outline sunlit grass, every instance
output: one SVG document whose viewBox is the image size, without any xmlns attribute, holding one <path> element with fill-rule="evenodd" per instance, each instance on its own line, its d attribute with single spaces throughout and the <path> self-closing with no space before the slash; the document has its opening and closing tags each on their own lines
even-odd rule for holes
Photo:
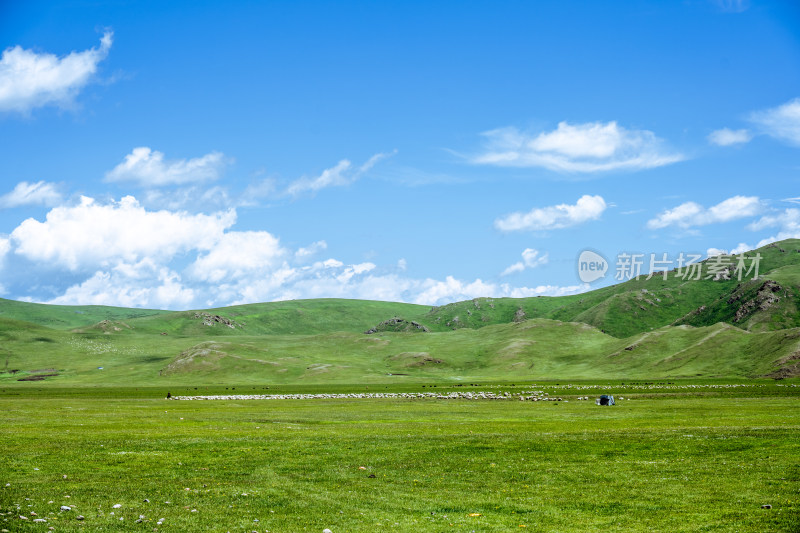
<svg viewBox="0 0 800 533">
<path fill-rule="evenodd" d="M 8 391 L 0 397 L 3 420 L 0 435 L 4 448 L 0 465 L 0 526 L 12 531 L 43 530 L 31 521 L 39 516 L 60 531 L 126 530 L 195 531 L 335 531 L 501 531 L 526 529 L 536 531 L 796 531 L 800 524 L 800 399 L 797 387 L 778 387 L 674 388 L 666 384 L 656 388 L 627 389 L 627 398 L 611 409 L 575 400 L 576 394 L 597 394 L 593 388 L 573 390 L 566 384 L 544 386 L 569 402 L 426 400 L 165 401 L 150 391 L 79 390 L 75 396 L 68 390 L 37 395 Z M 507 384 L 490 390 L 514 390 Z"/>
</svg>

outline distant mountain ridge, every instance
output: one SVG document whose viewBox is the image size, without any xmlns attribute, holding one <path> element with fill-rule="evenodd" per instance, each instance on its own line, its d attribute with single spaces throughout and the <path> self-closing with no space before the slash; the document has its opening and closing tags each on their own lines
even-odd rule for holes
<svg viewBox="0 0 800 533">
<path fill-rule="evenodd" d="M 576 295 L 556 297 L 508 298 L 478 298 L 435 307 L 378 301 L 331 299 L 286 301 L 177 312 L 96 306 L 53 306 L 0 299 L 0 382 L 22 379 L 88 383 L 194 379 L 293 382 L 387 380 L 403 376 L 421 380 L 477 378 L 638 376 L 768 376 L 785 378 L 800 374 L 800 240 L 784 240 L 747 253 L 747 257 L 760 256 L 758 279 L 680 278 L 675 270 L 663 275 L 646 276 Z M 704 268 L 721 263 L 720 258 L 703 261 Z M 733 265 L 742 256 L 732 256 Z"/>
<path fill-rule="evenodd" d="M 646 280 L 646 276 L 576 295 L 554 297 L 508 298 L 478 298 L 435 307 L 411 304 L 375 301 L 328 299 L 281 301 L 202 310 L 177 312 L 97 306 L 53 306 L 0 299 L 0 316 L 60 329 L 79 329 L 94 325 L 102 320 L 123 320 L 132 327 L 154 332 L 161 330 L 187 334 L 205 331 L 194 317 L 198 313 L 206 313 L 242 323 L 239 334 L 315 334 L 339 331 L 364 331 L 394 318 L 415 322 L 432 331 L 444 331 L 463 328 L 479 329 L 486 326 L 514 322 L 521 318 L 543 318 L 586 323 L 614 336 L 621 337 L 669 325 L 707 326 L 721 321 L 751 331 L 773 330 L 800 326 L 800 314 L 797 303 L 800 296 L 800 240 L 793 239 L 771 244 L 746 254 L 749 258 L 757 254 L 761 256 L 758 279 L 684 280 L 675 276 L 676 270 L 669 271 L 666 282 L 660 274 Z M 231 334 L 218 328 L 205 333 Z M 763 289 L 768 281 L 770 297 Z"/>
</svg>

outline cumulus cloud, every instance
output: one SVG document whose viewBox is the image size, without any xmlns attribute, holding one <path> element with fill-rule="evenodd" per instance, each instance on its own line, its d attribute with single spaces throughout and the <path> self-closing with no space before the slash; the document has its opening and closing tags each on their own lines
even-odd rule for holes
<svg viewBox="0 0 800 533">
<path fill-rule="evenodd" d="M 480 278 L 470 282 L 465 282 L 458 280 L 451 276 L 447 276 L 444 281 L 427 280 L 426 285 L 429 285 L 415 297 L 414 302 L 420 304 L 434 304 L 447 301 L 471 299 L 496 292 L 496 285 L 484 282 Z"/>
<path fill-rule="evenodd" d="M 521 253 L 523 260 L 513 264 L 504 270 L 501 274 L 502 277 L 510 274 L 524 271 L 525 269 L 534 268 L 547 263 L 549 258 L 548 252 L 541 255 L 537 249 L 527 248 Z"/>
<path fill-rule="evenodd" d="M 741 242 L 737 246 L 730 250 L 730 254 L 735 255 L 742 254 L 749 251 L 754 249 L 756 247 L 746 244 L 748 243 Z"/>
<path fill-rule="evenodd" d="M 784 141 L 796 146 L 800 146 L 800 98 L 796 98 L 788 102 L 777 107 L 752 113 L 750 120 L 757 125 L 761 132 L 780 140 Z"/>
<path fill-rule="evenodd" d="M 562 204 L 540 208 L 536 208 L 526 213 L 513 213 L 496 220 L 494 224 L 497 229 L 503 231 L 517 231 L 526 230 L 533 231 L 559 229 L 577 225 L 599 218 L 607 207 L 605 200 L 599 195 L 592 196 L 584 195 L 573 205 Z"/>
<path fill-rule="evenodd" d="M 23 181 L 16 185 L 14 189 L 10 192 L 0 196 L 0 208 L 10 208 L 28 205 L 37 205 L 52 206 L 58 204 L 61 200 L 61 195 L 54 184 L 41 181 L 34 183 L 30 183 Z"/>
<path fill-rule="evenodd" d="M 722 249 L 711 247 L 712 248 L 708 248 L 706 254 L 707 258 L 710 258 L 721 255 L 728 255 L 728 251 L 724 249 Z"/>
<path fill-rule="evenodd" d="M 590 288 L 587 284 L 563 287 L 557 286 L 545 285 L 534 287 L 513 287 L 507 284 L 497 284 L 484 282 L 479 279 L 469 282 L 458 280 L 448 275 L 444 281 L 440 281 L 428 279 L 422 282 L 422 291 L 413 299 L 413 303 L 428 305 L 439 305 L 455 301 L 473 299 L 479 297 L 492 297 L 497 298 L 506 297 L 519 298 L 537 296 L 558 296 L 583 292 Z"/>
<path fill-rule="evenodd" d="M 63 294 L 48 301 L 47 303 L 64 305 L 106 305 L 127 307 L 173 309 L 182 309 L 191 305 L 195 298 L 194 291 L 182 285 L 180 276 L 166 267 L 160 267 L 147 259 L 134 265 L 122 264 L 107 271 L 98 271 L 88 279 L 78 284 L 68 287 Z"/>
<path fill-rule="evenodd" d="M 212 152 L 198 158 L 173 160 L 165 161 L 163 153 L 152 150 L 148 147 L 137 147 L 129 154 L 125 156 L 124 160 L 113 169 L 106 173 L 106 182 L 134 182 L 141 186 L 150 187 L 213 181 L 219 178 L 227 161 L 221 152 Z"/>
<path fill-rule="evenodd" d="M 589 173 L 616 170 L 637 170 L 662 166 L 684 160 L 684 155 L 667 151 L 662 140 L 650 131 L 627 129 L 613 121 L 606 123 L 597 122 L 580 124 L 559 123 L 556 130 L 534 134 L 524 133 L 513 127 L 492 130 L 482 134 L 487 140 L 485 151 L 470 160 L 476 164 L 517 167 L 541 167 L 560 172 L 579 173 Z"/>
<path fill-rule="evenodd" d="M 727 146 L 746 143 L 753 139 L 753 135 L 746 129 L 733 130 L 726 128 L 721 128 L 723 129 L 716 130 L 709 134 L 708 139 L 710 143 L 720 146 Z"/>
<path fill-rule="evenodd" d="M 748 197 L 738 195 L 727 199 L 707 209 L 696 202 L 686 202 L 675 207 L 662 212 L 647 222 L 647 228 L 652 229 L 659 229 L 671 226 L 676 226 L 684 229 L 688 229 L 693 227 L 726 222 L 733 220 L 756 215 L 762 211 L 763 207 L 762 201 L 757 197 Z"/>
<path fill-rule="evenodd" d="M 8 237 L 0 237 L 0 259 L 13 253 L 22 266 L 27 260 L 31 271 L 47 271 L 53 280 L 72 279 L 61 287 L 56 280 L 50 287 L 36 289 L 50 292 L 43 298 L 24 293 L 16 298 L 62 304 L 93 304 L 176 309 L 198 308 L 301 298 L 339 297 L 411 302 L 434 305 L 481 296 L 506 297 L 570 294 L 587 290 L 588 285 L 519 287 L 480 280 L 462 280 L 448 275 L 445 279 L 416 279 L 402 276 L 404 261 L 382 268 L 372 262 L 348 263 L 332 257 L 314 261 L 314 256 L 327 249 L 326 241 L 317 241 L 305 247 L 294 250 L 282 245 L 278 237 L 266 231 L 237 231 L 233 229 L 237 217 L 234 210 L 209 215 L 167 211 L 148 211 L 130 196 L 104 203 L 85 197 L 77 204 L 52 208 L 43 222 L 32 218 L 22 222 Z M 546 255 L 527 248 L 522 255 L 524 268 L 532 268 L 546 261 Z M 25 286 L 23 267 L 22 281 L 14 282 Z"/>
<path fill-rule="evenodd" d="M 189 271 L 194 278 L 203 281 L 214 283 L 252 277 L 256 275 L 270 271 L 288 255 L 288 251 L 281 247 L 278 238 L 265 231 L 225 232 L 209 251 L 197 258 Z"/>
<path fill-rule="evenodd" d="M 326 169 L 318 176 L 312 178 L 304 177 L 294 181 L 288 187 L 286 192 L 290 195 L 295 196 L 307 192 L 315 192 L 322 189 L 330 187 L 345 186 L 354 182 L 362 176 L 381 160 L 396 154 L 396 150 L 389 153 L 379 153 L 374 155 L 359 167 L 354 167 L 350 161 L 346 159 L 341 160 L 338 164 L 333 167 Z"/>
<path fill-rule="evenodd" d="M 720 255 L 735 255 L 742 254 L 749 251 L 755 248 L 745 243 L 739 243 L 738 245 L 730 250 L 712 247 L 707 249 L 707 257 L 710 258 Z"/>
<path fill-rule="evenodd" d="M 221 239 L 224 231 L 236 222 L 235 210 L 210 215 L 163 211 L 147 211 L 130 195 L 116 202 L 101 205 L 91 198 L 83 197 L 78 205 L 56 207 L 48 213 L 44 222 L 31 218 L 24 221 L 10 234 L 15 246 L 15 253 L 33 261 L 55 263 L 71 271 L 108 265 L 119 261 L 136 262 L 146 257 L 167 259 L 191 249 L 209 250 Z"/>
<path fill-rule="evenodd" d="M 26 113 L 35 108 L 52 104 L 62 106 L 69 105 L 84 86 L 88 84 L 97 71 L 98 65 L 107 56 L 113 42 L 113 32 L 106 32 L 101 39 L 99 47 L 79 52 L 73 52 L 66 56 L 62 57 L 47 53 L 39 53 L 16 46 L 5 50 L 0 58 L 0 111 Z"/>
</svg>

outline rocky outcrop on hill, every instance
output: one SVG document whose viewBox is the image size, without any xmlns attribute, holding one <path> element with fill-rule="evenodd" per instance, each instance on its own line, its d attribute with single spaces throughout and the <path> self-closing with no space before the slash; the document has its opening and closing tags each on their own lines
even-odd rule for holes
<svg viewBox="0 0 800 533">
<path fill-rule="evenodd" d="M 228 327 L 232 329 L 240 328 L 243 329 L 243 325 L 225 317 L 219 315 L 215 315 L 205 312 L 195 312 L 193 318 L 203 321 L 203 325 L 212 327 L 216 324 L 220 324 Z"/>
<path fill-rule="evenodd" d="M 123 331 L 125 329 L 133 329 L 132 327 L 124 322 L 108 320 L 107 319 L 101 321 L 86 329 L 88 330 L 101 331 L 107 335 Z"/>
<path fill-rule="evenodd" d="M 373 334 L 381 332 L 430 332 L 430 329 L 423 325 L 415 321 L 408 321 L 399 317 L 393 317 L 364 332 L 366 334 Z"/>
<path fill-rule="evenodd" d="M 770 378 L 777 379 L 793 378 L 794 377 L 800 376 L 800 351 L 797 351 L 777 361 L 778 368 L 765 376 Z"/>
<path fill-rule="evenodd" d="M 781 297 L 780 293 L 783 289 L 778 283 L 772 280 L 766 280 L 759 288 L 756 296 L 740 304 L 742 296 L 741 294 L 735 295 L 728 299 L 728 304 L 733 305 L 739 304 L 739 306 L 733 318 L 733 322 L 739 322 L 744 320 L 757 310 L 765 311 L 772 307 L 780 301 Z"/>
</svg>

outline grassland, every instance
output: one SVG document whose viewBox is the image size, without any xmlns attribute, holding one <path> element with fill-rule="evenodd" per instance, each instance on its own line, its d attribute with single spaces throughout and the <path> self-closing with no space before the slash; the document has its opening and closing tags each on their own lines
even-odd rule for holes
<svg viewBox="0 0 800 533">
<path fill-rule="evenodd" d="M 0 357 L 7 356 L 10 370 L 0 373 L 0 385 L 33 386 L 19 380 L 43 378 L 51 386 L 82 384 L 86 386 L 252 384 L 374 383 L 379 384 L 461 382 L 484 380 L 625 378 L 681 378 L 692 377 L 749 378 L 771 374 L 778 368 L 793 364 L 800 333 L 795 329 L 753 333 L 722 323 L 707 327 L 667 327 L 619 340 L 585 324 L 534 319 L 523 322 L 437 333 L 384 333 L 369 335 L 354 331 L 315 335 L 223 336 L 193 336 L 77 333 L 27 326 L 0 320 L 0 336 L 10 340 L 0 347 Z"/>
<path fill-rule="evenodd" d="M 426 400 L 165 401 L 162 389 L 12 388 L 0 393 L 3 423 L 0 427 L 0 527 L 13 531 L 163 531 L 319 531 L 329 527 L 334 533 L 366 531 L 798 531 L 800 519 L 800 387 L 772 382 L 618 382 L 484 384 L 482 390 L 517 392 L 536 389 L 565 399 L 561 402 Z M 413 390 L 407 386 L 350 386 L 323 387 L 278 386 L 282 392 Z M 606 391 L 625 397 L 615 407 L 603 408 L 575 398 Z M 222 387 L 176 389 L 172 393 L 231 393 Z M 235 392 L 249 392 L 258 388 L 239 386 Z M 466 390 L 440 385 L 438 391 Z"/>
<path fill-rule="evenodd" d="M 634 280 L 584 294 L 557 298 L 478 299 L 437 307 L 350 300 L 277 302 L 206 310 L 174 312 L 90 306 L 66 307 L 0 300 L 0 531 L 118 531 L 377 531 L 799 531 L 800 521 L 800 241 L 785 241 L 762 249 L 761 280 L 685 281 L 673 276 Z M 538 390 L 565 401 L 376 399 L 166 401 L 166 395 L 469 391 L 518 392 Z M 604 392 L 626 398 L 610 409 L 577 398 Z"/>
</svg>

